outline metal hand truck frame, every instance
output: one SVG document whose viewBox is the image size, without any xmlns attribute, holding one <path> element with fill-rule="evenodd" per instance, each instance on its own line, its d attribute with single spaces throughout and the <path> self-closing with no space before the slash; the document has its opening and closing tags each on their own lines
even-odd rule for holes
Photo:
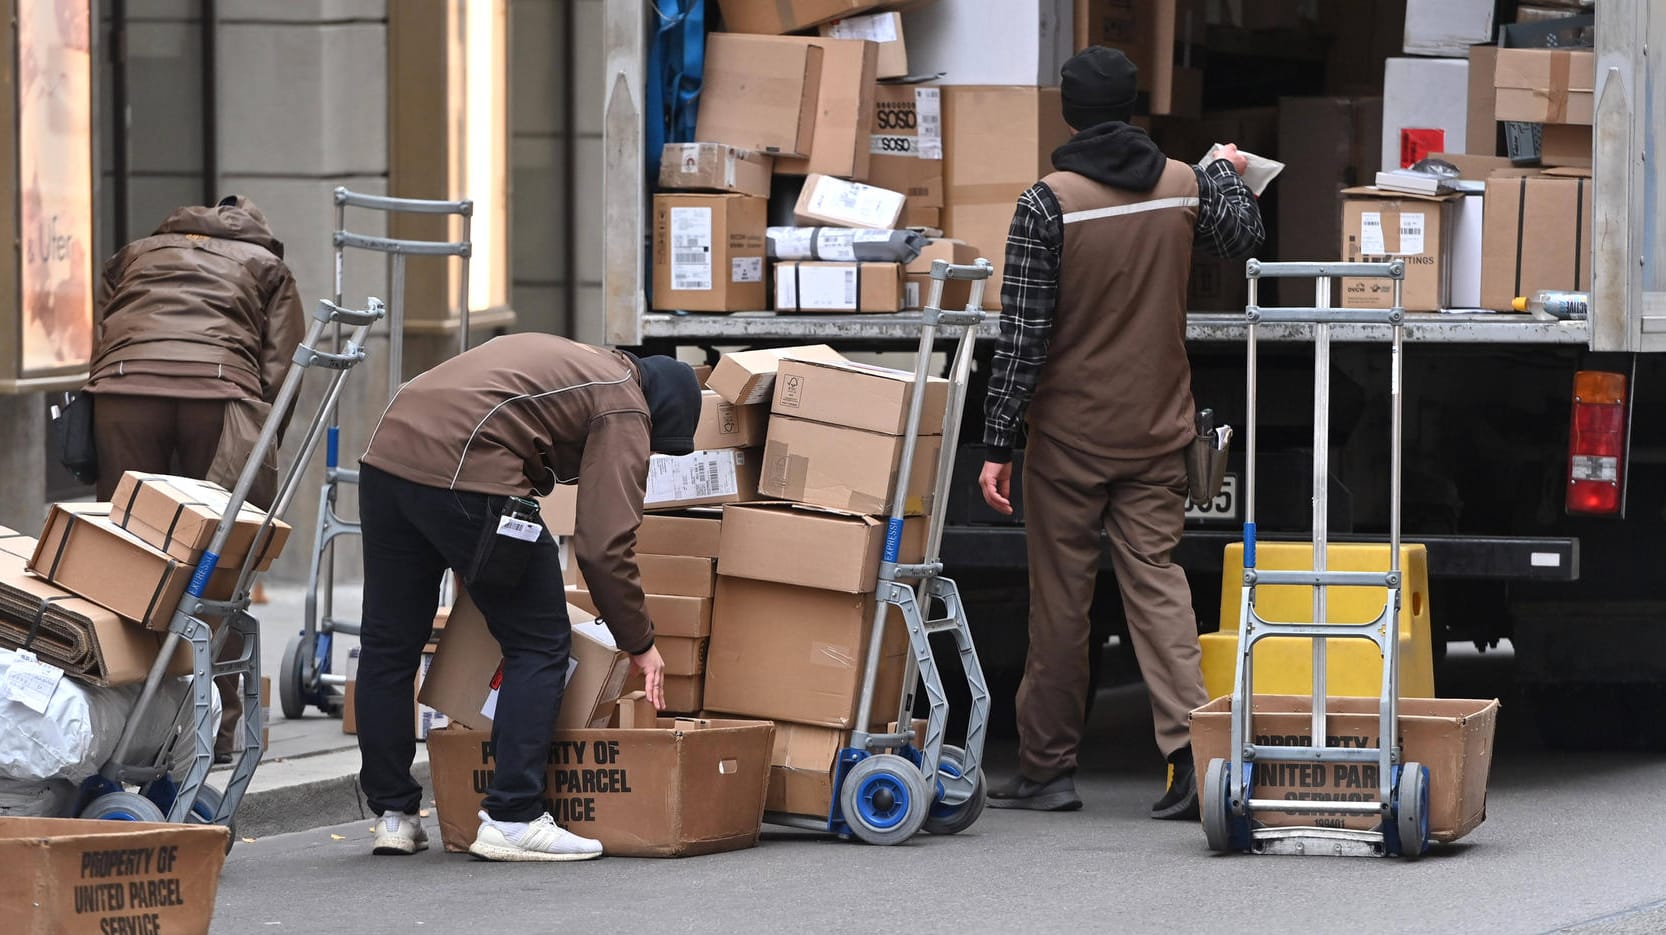
<svg viewBox="0 0 1666 935">
<path fill-rule="evenodd" d="M 335 302 L 341 302 L 345 251 L 350 248 L 390 255 L 390 301 L 388 305 L 388 402 L 403 384 L 403 347 L 405 296 L 405 265 L 407 256 L 460 257 L 462 262 L 459 290 L 459 353 L 469 348 L 469 263 L 471 255 L 472 200 L 450 201 L 401 198 L 355 193 L 339 186 L 333 193 L 336 223 L 333 234 Z M 281 706 L 286 718 L 300 718 L 309 704 L 332 716 L 340 714 L 345 702 L 346 675 L 332 673 L 333 634 L 359 635 L 360 621 L 334 617 L 335 541 L 339 536 L 360 534 L 360 523 L 342 518 L 336 508 L 340 486 L 358 484 L 359 471 L 339 466 L 339 422 L 332 406 L 326 446 L 325 478 L 320 494 L 312 557 L 309 570 L 302 631 L 287 642 L 278 683 Z M 392 214 L 398 213 L 461 216 L 461 241 L 425 241 L 387 238 L 351 232 L 346 225 L 346 209 L 352 207 Z"/>
<path fill-rule="evenodd" d="M 879 845 L 900 844 L 922 829 L 935 834 L 954 834 L 971 826 L 981 816 L 986 800 L 986 782 L 981 766 L 990 699 L 955 581 L 944 576 L 940 553 L 945 509 L 977 330 L 984 317 L 981 300 L 993 266 L 981 258 L 972 266 L 933 261 L 929 301 L 922 313 L 922 328 L 908 417 L 875 597 L 875 610 L 863 672 L 856 725 L 848 746 L 836 754 L 833 797 L 827 819 L 768 813 L 769 823 L 829 832 Z M 929 370 L 938 327 L 961 329 L 951 366 L 942 442 L 934 483 L 924 560 L 918 564 L 899 563 L 900 546 Z M 893 733 L 871 733 L 874 696 L 888 619 L 893 608 L 900 612 L 911 646 Z M 949 704 L 928 637 L 952 632 L 971 695 L 965 748 L 943 743 Z M 930 707 L 923 745 L 917 747 L 912 725 L 913 687 L 916 675 L 923 681 Z M 941 309 L 943 285 L 950 280 L 971 282 L 970 300 L 963 311 Z M 944 617 L 930 617 L 934 601 L 943 607 Z"/>
<path fill-rule="evenodd" d="M 337 402 L 349 371 L 365 359 L 364 343 L 371 326 L 385 316 L 382 301 L 371 297 L 365 310 L 345 309 L 330 301 L 321 301 L 237 482 L 215 532 L 169 622 L 168 631 L 112 755 L 98 775 L 84 782 L 76 811 L 77 817 L 216 824 L 230 826 L 263 752 L 259 624 L 249 612 L 251 590 L 258 573 L 253 560 L 243 564 L 228 600 L 209 600 L 203 596 L 268 452 L 278 445 L 280 428 L 295 404 L 306 372 L 314 367 L 330 371 L 330 379 L 316 413 L 310 419 L 299 451 L 280 481 L 275 499 L 251 542 L 249 556 L 258 555 L 270 539 L 273 521 L 286 511 L 323 436 L 329 412 Z M 189 644 L 193 674 L 189 695 L 171 713 L 177 725 L 188 707 L 192 714 L 187 729 L 174 735 L 147 763 L 132 760 L 152 754 L 134 749 L 139 731 L 165 708 L 158 696 L 180 645 Z M 206 785 L 220 723 L 213 710 L 216 677 L 242 675 L 242 750 L 235 758 L 224 792 Z M 168 773 L 174 747 L 181 742 L 191 744 L 192 758 L 184 779 L 176 784 Z M 352 328 L 344 344 L 337 339 L 333 353 L 316 349 L 327 325 Z M 240 635 L 243 649 L 235 660 L 215 661 L 232 633 Z"/>
<path fill-rule="evenodd" d="M 1381 263 L 1265 263 L 1251 259 L 1245 265 L 1248 279 L 1245 447 L 1245 511 L 1239 645 L 1231 707 L 1230 757 L 1211 759 L 1204 776 L 1201 806 L 1203 827 L 1210 850 L 1307 855 L 1418 857 L 1429 845 L 1429 774 L 1426 766 L 1404 761 L 1398 744 L 1399 622 L 1403 579 L 1400 566 L 1402 449 L 1403 260 Z M 1327 567 L 1331 325 L 1338 323 L 1387 325 L 1390 350 L 1391 459 L 1389 519 L 1389 569 L 1385 572 L 1330 571 Z M 1313 521 L 1311 570 L 1257 570 L 1255 557 L 1257 346 L 1259 324 L 1311 325 L 1314 347 Z M 1253 650 L 1256 642 L 1275 636 L 1312 640 L 1311 741 L 1307 746 L 1276 746 L 1253 743 Z M 1378 747 L 1342 748 L 1327 744 L 1327 640 L 1348 638 L 1370 640 L 1384 660 L 1378 707 Z M 1296 801 L 1254 797 L 1253 770 L 1258 763 L 1374 764 L 1378 772 L 1374 797 L 1366 801 Z M 1314 590 L 1312 623 L 1275 622 L 1262 619 L 1255 607 L 1255 591 L 1259 585 L 1309 586 Z M 1375 619 L 1361 623 L 1332 623 L 1327 616 L 1327 588 L 1334 586 L 1385 588 L 1385 607 Z M 1336 309 L 1330 305 L 1333 277 L 1389 278 L 1393 291 L 1392 308 L 1379 310 Z M 1268 827 L 1254 818 L 1258 812 L 1303 812 L 1317 807 L 1334 814 L 1378 817 L 1379 823 L 1370 830 L 1310 827 Z M 1314 308 L 1259 307 L 1258 286 L 1261 278 L 1315 278 Z"/>
</svg>

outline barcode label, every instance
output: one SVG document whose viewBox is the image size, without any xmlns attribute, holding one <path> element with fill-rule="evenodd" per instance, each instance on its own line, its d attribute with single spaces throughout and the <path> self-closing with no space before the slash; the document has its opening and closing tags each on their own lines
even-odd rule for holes
<svg viewBox="0 0 1666 935">
<path fill-rule="evenodd" d="M 1384 241 L 1381 212 L 1362 212 L 1361 217 L 1360 248 L 1363 254 L 1375 256 L 1383 255 L 1387 253 Z"/>
<path fill-rule="evenodd" d="M 699 451 L 680 457 L 655 455 L 650 458 L 645 505 L 700 500 L 711 500 L 732 497 L 738 492 L 734 450 Z"/>
<path fill-rule="evenodd" d="M 799 267 L 799 307 L 804 310 L 841 311 L 854 311 L 857 307 L 858 266 L 839 264 L 811 265 L 806 264 Z"/>
<path fill-rule="evenodd" d="M 854 234 L 851 229 L 824 228 L 817 231 L 815 253 L 818 260 L 841 262 L 850 262 L 856 259 L 853 247 Z"/>
<path fill-rule="evenodd" d="M 1425 215 L 1421 212 L 1405 212 L 1400 216 L 1399 235 L 1400 253 L 1404 255 L 1422 255 L 1425 250 Z"/>
<path fill-rule="evenodd" d="M 748 283 L 761 282 L 763 278 L 763 257 L 736 257 L 731 260 L 731 281 L 738 283 Z"/>
<path fill-rule="evenodd" d="M 916 281 L 909 281 L 904 284 L 905 307 L 911 309 L 921 308 L 920 300 L 921 298 L 920 283 Z"/>
<path fill-rule="evenodd" d="M 900 193 L 856 183 L 825 177 L 817 186 L 809 204 L 810 212 L 818 216 L 855 227 L 890 228 L 902 208 L 903 197 Z"/>
<path fill-rule="evenodd" d="M 708 207 L 673 207 L 670 211 L 670 268 L 672 289 L 682 291 L 706 291 L 713 289 L 712 252 L 712 209 Z"/>
<path fill-rule="evenodd" d="M 944 158 L 940 97 L 940 88 L 918 88 L 916 92 L 916 109 L 918 117 L 918 138 L 917 151 L 920 158 L 925 159 L 940 160 Z"/>
</svg>

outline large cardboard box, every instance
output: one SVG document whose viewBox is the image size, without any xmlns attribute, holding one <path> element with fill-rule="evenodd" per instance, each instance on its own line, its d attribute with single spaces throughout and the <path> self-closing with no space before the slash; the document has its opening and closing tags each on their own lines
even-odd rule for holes
<svg viewBox="0 0 1666 935">
<path fill-rule="evenodd" d="M 879 187 L 902 193 L 906 197 L 901 226 L 940 227 L 944 195 L 944 157 L 941 90 L 935 86 L 880 84 L 876 88 L 872 131 L 870 135 L 871 158 L 867 182 Z"/>
<path fill-rule="evenodd" d="M 116 932 L 208 933 L 230 833 L 224 826 L 81 819 L 0 817 L 0 864 L 7 868 L 0 876 L 0 905 L 6 909 L 5 930 L 20 935 L 109 935 Z"/>
<path fill-rule="evenodd" d="M 946 238 L 935 238 L 929 242 L 916 259 L 905 266 L 906 277 L 904 307 L 910 309 L 921 309 L 931 298 L 932 281 L 930 277 L 930 269 L 935 260 L 940 259 L 955 265 L 970 265 L 979 257 L 979 249 L 962 241 Z M 952 280 L 944 283 L 940 308 L 958 310 L 965 308 L 970 299 L 970 281 Z M 986 308 L 999 308 L 999 292 L 991 292 L 986 289 L 982 305 Z"/>
<path fill-rule="evenodd" d="M 901 264 L 868 262 L 779 261 L 774 265 L 775 283 L 774 310 L 780 312 L 827 312 L 894 313 L 903 309 L 903 269 Z"/>
<path fill-rule="evenodd" d="M 798 37 L 782 37 L 818 46 L 823 52 L 822 78 L 815 107 L 815 127 L 810 151 L 806 158 L 782 157 L 775 165 L 776 172 L 790 175 L 820 173 L 860 180 L 868 178 L 870 159 L 870 135 L 875 103 L 874 90 L 877 73 L 878 43 L 861 39 Z"/>
<path fill-rule="evenodd" d="M 849 17 L 822 24 L 818 30 L 823 37 L 847 40 L 868 40 L 877 44 L 877 55 L 875 77 L 880 79 L 907 77 L 909 72 L 901 12 L 892 11 Z"/>
<path fill-rule="evenodd" d="M 1396 257 L 1405 260 L 1407 266 L 1402 295 L 1403 308 L 1410 311 L 1436 311 L 1449 306 L 1451 291 L 1451 237 L 1459 195 L 1431 197 L 1386 192 L 1373 188 L 1354 188 L 1343 191 L 1342 259 L 1349 262 L 1382 262 Z M 1342 281 L 1342 308 L 1392 308 L 1392 280 L 1347 278 Z"/>
<path fill-rule="evenodd" d="M 1194 114 L 1201 105 L 1203 77 L 1201 68 L 1193 66 L 1193 53 L 1205 43 L 1205 4 L 1199 0 L 1075 0 L 1076 50 L 1096 44 L 1120 49 L 1137 65 L 1143 105 L 1138 112 L 1153 114 Z"/>
<path fill-rule="evenodd" d="M 1403 49 L 1407 55 L 1463 58 L 1469 54 L 1470 47 L 1493 41 L 1498 0 L 1407 0 Z"/>
<path fill-rule="evenodd" d="M 761 466 L 759 449 L 722 449 L 709 451 L 696 451 L 684 456 L 651 455 L 644 509 L 680 509 L 688 506 L 740 502 L 758 499 L 758 483 Z"/>
<path fill-rule="evenodd" d="M 1469 63 L 1465 154 L 1491 156 L 1499 155 L 1496 78 L 1497 46 L 1475 46 L 1469 52 Z"/>
<path fill-rule="evenodd" d="M 822 47 L 793 38 L 752 36 L 715 32 L 706 36 L 706 54 L 695 138 L 775 155 L 802 156 L 811 154 L 816 124 L 816 111 L 823 75 L 824 55 Z"/>
<path fill-rule="evenodd" d="M 1468 88 L 1470 62 L 1465 59 L 1391 58 L 1385 63 L 1383 96 L 1384 104 L 1381 166 L 1383 170 L 1406 167 L 1434 152 L 1464 152 L 1467 146 L 1468 108 L 1466 95 L 1454 93 L 1455 89 Z"/>
<path fill-rule="evenodd" d="M 772 414 L 758 491 L 763 497 L 789 500 L 858 513 L 876 514 L 888 512 L 896 487 L 904 438 L 826 424 Z M 932 493 L 942 436 L 920 436 L 911 473 L 906 483 L 906 515 L 929 514 L 933 508 Z"/>
<path fill-rule="evenodd" d="M 815 344 L 780 348 L 730 352 L 722 355 L 707 380 L 707 387 L 737 406 L 765 403 L 771 401 L 776 373 L 781 360 L 787 357 L 820 360 L 844 360 L 844 356 L 826 344 Z"/>
<path fill-rule="evenodd" d="M 1498 120 L 1553 124 L 1592 125 L 1594 113 L 1595 55 L 1592 51 L 1557 49 L 1523 49 L 1507 48 L 1498 50 L 1495 75 L 1497 93 L 1496 116 Z"/>
<path fill-rule="evenodd" d="M 1510 310 L 1513 297 L 1531 297 L 1539 290 L 1591 290 L 1592 243 L 1592 194 L 1590 178 L 1539 176 L 1488 180 L 1483 238 L 1481 306 L 1501 311 Z"/>
<path fill-rule="evenodd" d="M 896 226 L 905 200 L 902 193 L 822 174 L 810 174 L 806 179 L 794 209 L 794 215 L 799 224 L 821 224 L 854 228 L 890 229 Z"/>
<path fill-rule="evenodd" d="M 1379 169 L 1383 101 L 1379 98 L 1320 97 L 1312 98 L 1284 97 L 1278 101 L 1278 155 L 1287 164 L 1284 177 L 1297 183 L 1281 185 L 1277 200 L 1278 256 L 1282 260 L 1337 260 L 1341 233 L 1341 190 L 1371 183 Z"/>
<path fill-rule="evenodd" d="M 713 603 L 711 598 L 704 598 L 648 593 L 645 597 L 647 614 L 655 625 L 656 636 L 668 636 L 684 638 L 698 638 L 710 635 Z M 599 616 L 600 612 L 590 592 L 583 588 L 570 586 L 566 588 L 567 601 L 589 615 Z"/>
<path fill-rule="evenodd" d="M 684 515 L 645 514 L 637 532 L 636 552 L 664 555 L 701 557 L 710 559 L 718 556 L 722 514 L 714 510 L 709 513 L 702 511 L 692 511 Z"/>
<path fill-rule="evenodd" d="M 781 34 L 807 29 L 832 20 L 868 11 L 878 7 L 902 5 L 892 0 L 772 0 L 768 3 L 757 0 L 719 0 L 724 29 L 738 33 Z"/>
<path fill-rule="evenodd" d="M 1415 761 L 1430 768 L 1430 828 L 1432 839 L 1447 843 L 1461 838 L 1483 822 L 1498 706 L 1497 700 L 1402 698 L 1399 703 L 1399 737 L 1404 761 Z M 1375 765 L 1337 764 L 1263 763 L 1255 768 L 1253 782 L 1257 798 L 1315 800 L 1315 808 L 1302 814 L 1257 811 L 1256 819 L 1273 826 L 1312 825 L 1365 829 L 1377 823 L 1377 817 L 1326 813 L 1320 803 L 1326 800 L 1363 800 L 1374 798 L 1377 779 Z M 1312 709 L 1309 696 L 1257 695 L 1254 699 L 1253 735 L 1257 744 L 1299 746 L 1311 743 Z M 1190 713 L 1190 732 L 1200 792 L 1210 759 L 1229 757 L 1231 697 L 1217 698 Z M 1374 747 L 1379 742 L 1376 698 L 1334 697 L 1327 699 L 1327 743 Z"/>
<path fill-rule="evenodd" d="M 660 310 L 725 311 L 762 309 L 766 298 L 764 267 L 767 199 L 735 194 L 658 194 L 654 196 L 654 308 Z"/>
<path fill-rule="evenodd" d="M 661 719 L 653 729 L 604 729 L 558 732 L 551 752 L 546 793 L 549 811 L 560 825 L 576 834 L 599 840 L 609 856 L 677 858 L 754 847 L 758 838 L 767 788 L 774 727 L 767 722 L 751 721 Z M 453 728 L 438 731 L 429 738 L 430 768 L 443 845 L 449 851 L 466 851 L 480 826 L 475 814 L 495 767 L 489 731 Z"/>
<path fill-rule="evenodd" d="M 186 563 L 196 564 L 213 538 L 220 520 L 230 503 L 231 492 L 209 481 L 185 477 L 125 471 L 113 495 L 110 511 L 111 521 L 156 548 Z M 218 568 L 239 569 L 248 563 L 250 549 L 267 513 L 249 504 L 244 504 L 220 553 Z M 288 523 L 275 519 L 254 560 L 255 570 L 266 571 L 282 551 L 292 530 Z"/>
<path fill-rule="evenodd" d="M 717 607 L 707 664 L 704 702 L 710 709 L 784 721 L 850 729 L 855 726 L 858 699 L 875 610 L 872 595 L 852 594 L 719 576 Z M 874 697 L 876 724 L 893 717 L 900 701 L 908 638 L 899 612 L 892 608 L 888 619 Z"/>
<path fill-rule="evenodd" d="M 719 143 L 667 143 L 663 148 L 658 185 L 663 190 L 705 190 L 768 197 L 775 161 L 770 155 Z"/>
<path fill-rule="evenodd" d="M 797 504 L 776 503 L 743 505 L 726 508 L 718 570 L 721 575 L 853 593 L 873 593 L 886 540 L 887 522 L 882 518 Z M 924 559 L 926 523 L 923 516 L 906 519 L 899 546 L 898 562 L 917 563 Z M 813 562 L 804 560 L 803 548 L 814 542 L 817 556 Z"/>
<path fill-rule="evenodd" d="M 738 406 L 726 401 L 714 391 L 706 390 L 702 392 L 701 410 L 693 438 L 694 450 L 701 451 L 751 447 L 763 444 L 769 410 L 763 405 Z"/>
<path fill-rule="evenodd" d="M 780 365 L 770 413 L 891 435 L 904 434 L 916 385 L 915 373 L 853 361 L 804 361 L 788 359 Z M 927 436 L 942 434 L 950 385 L 944 378 L 927 377 L 918 434 Z"/>
</svg>

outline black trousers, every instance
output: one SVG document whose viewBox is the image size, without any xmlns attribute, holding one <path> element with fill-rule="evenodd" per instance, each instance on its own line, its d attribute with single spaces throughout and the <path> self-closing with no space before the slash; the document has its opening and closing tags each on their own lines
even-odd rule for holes
<svg viewBox="0 0 1666 935">
<path fill-rule="evenodd" d="M 443 571 L 467 568 L 485 523 L 500 514 L 505 498 L 414 484 L 366 465 L 361 467 L 359 493 L 364 559 L 364 600 L 356 697 L 358 738 L 363 763 L 360 781 L 370 809 L 415 814 L 421 806 L 422 789 L 411 775 L 415 744 L 413 685 L 437 608 Z M 557 546 L 546 530 L 541 535 L 522 583 L 514 588 L 475 586 L 468 591 L 504 653 L 503 676 L 492 734 L 497 765 L 483 807 L 496 821 L 532 821 L 544 812 L 545 777 L 554 727 L 565 684 L 571 637 Z"/>
</svg>

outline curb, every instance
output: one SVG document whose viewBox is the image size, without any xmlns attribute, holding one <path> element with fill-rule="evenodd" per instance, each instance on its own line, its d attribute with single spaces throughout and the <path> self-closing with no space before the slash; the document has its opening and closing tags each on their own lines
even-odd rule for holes
<svg viewBox="0 0 1666 935">
<path fill-rule="evenodd" d="M 314 829 L 360 820 L 374 820 L 359 789 L 358 775 L 360 760 L 357 749 L 264 763 L 259 767 L 241 802 L 234 821 L 237 838 L 259 838 Z M 425 747 L 419 744 L 417 761 L 413 763 L 412 775 L 426 790 L 431 782 Z"/>
</svg>

